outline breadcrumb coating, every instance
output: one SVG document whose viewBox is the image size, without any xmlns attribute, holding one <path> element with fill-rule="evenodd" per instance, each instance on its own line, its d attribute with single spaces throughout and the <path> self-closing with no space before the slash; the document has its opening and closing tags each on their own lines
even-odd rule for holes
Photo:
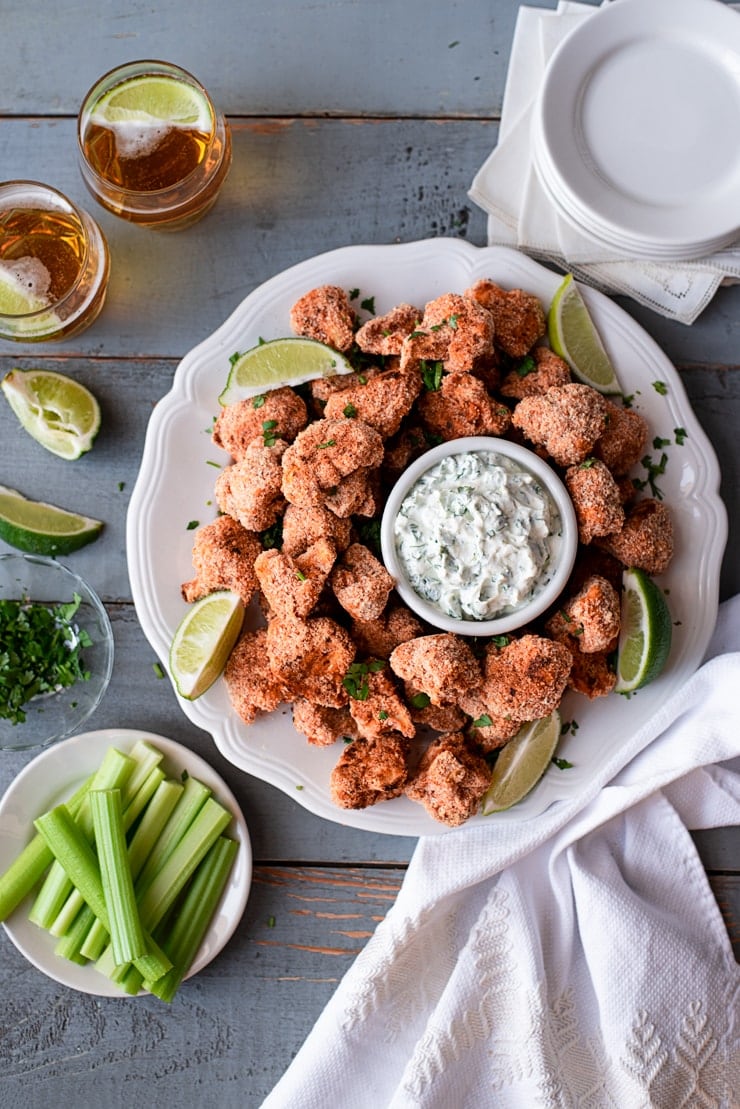
<svg viewBox="0 0 740 1109">
<path fill-rule="evenodd" d="M 285 500 L 282 493 L 282 475 L 281 458 L 287 446 L 282 440 L 277 440 L 273 446 L 265 446 L 259 439 L 248 446 L 241 460 L 225 468 L 219 475 L 215 484 L 215 497 L 221 511 L 235 518 L 248 530 L 259 532 L 271 527 L 281 515 L 285 507 Z"/>
<path fill-rule="evenodd" d="M 368 547 L 359 543 L 352 543 L 340 557 L 331 573 L 330 582 L 332 590 L 340 604 L 354 619 L 368 621 L 376 619 L 383 612 L 395 583 L 393 578 Z"/>
<path fill-rule="evenodd" d="M 391 733 L 398 733 L 412 739 L 417 731 L 408 708 L 395 685 L 392 675 L 385 669 L 369 671 L 365 677 L 368 693 L 364 699 L 358 699 L 350 696 L 348 707 L 350 713 L 357 726 L 360 735 L 366 738 L 375 738 Z"/>
<path fill-rule="evenodd" d="M 558 356 L 548 347 L 540 345 L 534 347 L 521 364 L 506 375 L 499 388 L 501 395 L 519 400 L 526 396 L 543 395 L 550 387 L 568 384 L 572 380 L 570 370 L 566 362 Z"/>
<path fill-rule="evenodd" d="M 385 356 L 400 355 L 404 339 L 419 326 L 422 314 L 417 308 L 407 303 L 400 303 L 383 315 L 372 318 L 360 327 L 355 336 L 355 340 L 359 349 L 366 353 Z"/>
<path fill-rule="evenodd" d="M 243 527 L 238 521 L 227 515 L 222 515 L 212 522 L 199 528 L 195 533 L 192 556 L 195 578 L 181 586 L 183 599 L 190 603 L 216 590 L 227 589 L 237 592 L 246 608 L 258 590 L 258 582 L 254 567 L 255 560 L 263 550 L 259 536 Z"/>
<path fill-rule="evenodd" d="M 214 425 L 212 437 L 214 443 L 226 451 L 237 461 L 241 459 L 252 442 L 259 440 L 269 431 L 270 438 L 291 442 L 309 420 L 306 405 L 302 398 L 288 386 L 269 391 L 259 396 L 236 402 L 221 409 Z"/>
<path fill-rule="evenodd" d="M 305 507 L 323 505 L 340 516 L 348 516 L 362 511 L 372 515 L 374 503 L 368 482 L 371 470 L 380 465 L 383 457 L 383 441 L 377 431 L 357 419 L 319 419 L 303 430 L 285 452 L 282 461 L 282 489 L 287 501 Z"/>
<path fill-rule="evenodd" d="M 615 648 L 621 624 L 621 603 L 619 593 L 607 579 L 598 575 L 592 575 L 574 596 L 567 600 L 560 610 L 551 617 L 546 626 L 547 633 L 568 647 L 573 655 L 579 652 L 590 654 L 609 651 Z"/>
<path fill-rule="evenodd" d="M 472 720 L 467 732 L 471 742 L 483 753 L 488 753 L 502 747 L 516 735 L 520 728 L 522 722 L 509 718 L 492 715 L 483 699 L 481 690 L 471 690 L 460 698 L 460 708 Z"/>
<path fill-rule="evenodd" d="M 607 423 L 604 431 L 594 446 L 594 455 L 602 461 L 616 477 L 625 475 L 640 461 L 648 441 L 649 431 L 647 422 L 643 416 L 634 409 L 626 408 L 606 398 Z"/>
<path fill-rule="evenodd" d="M 424 753 L 414 774 L 406 789 L 406 794 L 410 799 L 420 802 L 434 819 L 449 826 L 459 826 L 475 814 L 490 783 L 491 769 L 484 759 L 470 750 L 462 733 L 457 732 L 441 736 L 432 741 Z"/>
<path fill-rule="evenodd" d="M 626 567 L 637 567 L 652 575 L 658 575 L 666 571 L 673 556 L 674 546 L 672 520 L 667 507 L 656 499 L 646 498 L 636 503 L 629 512 L 620 531 L 598 540 L 600 546 L 615 557 Z"/>
<path fill-rule="evenodd" d="M 385 611 L 375 619 L 367 620 L 353 619 L 351 627 L 352 637 L 357 646 L 358 654 L 363 656 L 389 659 L 394 649 L 402 643 L 421 636 L 424 630 L 421 621 L 402 603 L 391 599 Z"/>
<path fill-rule="evenodd" d="M 298 618 L 305 618 L 316 606 L 336 559 L 336 548 L 329 540 L 321 539 L 301 554 L 295 557 L 276 549 L 265 550 L 255 559 L 254 568 L 262 592 L 273 613 L 278 616 Z"/>
<path fill-rule="evenodd" d="M 342 551 L 349 545 L 351 534 L 351 520 L 340 518 L 323 506 L 319 505 L 303 506 L 288 504 L 283 517 L 282 532 L 282 551 L 294 557 L 303 553 L 323 537 L 332 542 L 337 551 Z"/>
<path fill-rule="evenodd" d="M 489 394 L 482 382 L 470 373 L 451 373 L 444 375 L 439 390 L 423 392 L 418 404 L 418 411 L 428 432 L 446 441 L 467 436 L 504 436 L 511 424 L 511 414 L 508 408 Z"/>
<path fill-rule="evenodd" d="M 326 419 L 357 418 L 374 429 L 385 439 L 395 434 L 399 429 L 403 420 L 407 416 L 422 388 L 421 375 L 394 371 L 385 371 L 368 378 L 364 384 L 359 383 L 329 397 L 325 407 L 324 414 Z"/>
<path fill-rule="evenodd" d="M 231 653 L 225 667 L 224 677 L 232 706 L 243 721 L 248 724 L 252 723 L 261 712 L 271 712 L 283 701 L 288 699 L 286 691 L 272 669 L 267 654 L 267 629 L 261 628 L 243 633 Z"/>
<path fill-rule="evenodd" d="M 589 386 L 578 383 L 571 383 L 561 386 L 553 386 L 542 395 L 524 397 L 515 407 L 512 419 L 513 425 L 521 430 L 530 441 L 545 448 L 548 454 L 561 466 L 573 465 L 584 461 L 593 451 L 594 445 L 604 432 L 607 421 L 606 399 L 598 392 Z"/>
<path fill-rule="evenodd" d="M 427 694 L 420 690 L 411 682 L 406 681 L 404 685 L 404 694 L 413 722 L 423 727 L 442 733 L 459 731 L 466 725 L 466 714 L 456 705 L 439 706 L 432 704 Z"/>
<path fill-rule="evenodd" d="M 298 699 L 293 703 L 292 710 L 293 723 L 296 730 L 305 736 L 309 744 L 316 746 L 331 746 L 339 737 L 356 738 L 358 734 L 357 726 L 347 707 L 333 708 L 314 704 L 303 699 Z"/>
<path fill-rule="evenodd" d="M 565 689 L 573 661 L 571 653 L 564 645 L 542 636 L 527 634 L 498 648 L 492 640 L 487 644 L 481 697 L 490 714 L 522 722 L 533 721 L 547 716 L 558 707 Z"/>
<path fill-rule="evenodd" d="M 475 300 L 490 312 L 494 321 L 496 344 L 506 353 L 513 357 L 523 357 L 546 332 L 546 316 L 542 305 L 537 297 L 520 289 L 505 290 L 491 280 L 481 279 L 466 291 L 465 295 Z"/>
<path fill-rule="evenodd" d="M 587 653 L 575 652 L 573 656 L 573 666 L 568 681 L 568 686 L 575 692 L 583 695 L 592 700 L 609 694 L 613 689 L 616 683 L 616 675 L 610 662 L 611 654 L 606 652 Z"/>
<path fill-rule="evenodd" d="M 356 321 L 356 314 L 350 303 L 345 291 L 338 286 L 326 285 L 314 288 L 297 300 L 290 311 L 290 325 L 295 334 L 322 342 L 341 352 L 349 351 L 353 345 Z"/>
<path fill-rule="evenodd" d="M 608 535 L 619 530 L 624 522 L 624 511 L 620 490 L 614 478 L 602 461 L 592 458 L 582 463 L 568 468 L 563 476 L 573 504 L 577 520 L 579 539 L 582 544 L 589 545 L 596 536 Z"/>
<path fill-rule="evenodd" d="M 472 651 L 464 639 L 452 633 L 440 633 L 420 637 L 401 644 L 390 654 L 390 664 L 395 674 L 403 680 L 411 682 L 420 690 L 428 695 L 433 704 L 440 706 L 459 703 L 459 699 L 463 692 L 481 684 L 481 673 L 479 665 Z"/>
<path fill-rule="evenodd" d="M 474 368 L 478 360 L 490 357 L 493 351 L 494 329 L 493 318 L 488 311 L 472 299 L 456 294 L 448 293 L 428 302 L 419 325 L 403 342 L 401 353 L 401 368 L 404 372 L 416 366 L 422 361 L 441 361 L 447 372 L 468 372 Z"/>
<path fill-rule="evenodd" d="M 348 696 L 342 682 L 355 656 L 355 646 L 346 630 L 330 617 L 313 616 L 304 621 L 276 616 L 267 626 L 266 649 L 270 667 L 281 685 L 288 691 L 290 700 L 301 698 L 323 706 L 339 708 L 347 703 Z"/>
<path fill-rule="evenodd" d="M 408 775 L 408 742 L 396 733 L 368 739 L 360 737 L 345 746 L 331 775 L 330 784 L 332 799 L 338 806 L 348 809 L 363 809 L 380 801 L 399 796 L 403 791 Z"/>
<path fill-rule="evenodd" d="M 389 483 L 394 483 L 412 461 L 429 449 L 431 445 L 424 429 L 417 423 L 403 428 L 395 437 L 385 443 L 385 451 L 382 466 L 383 478 Z"/>
</svg>

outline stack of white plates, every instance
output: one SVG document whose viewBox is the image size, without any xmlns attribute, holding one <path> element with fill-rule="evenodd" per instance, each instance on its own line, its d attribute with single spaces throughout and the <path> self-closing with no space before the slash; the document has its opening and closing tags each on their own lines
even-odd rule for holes
<svg viewBox="0 0 740 1109">
<path fill-rule="evenodd" d="M 703 258 L 740 240 L 740 15 L 718 0 L 614 0 L 580 25 L 563 41 L 550 60 L 534 114 L 532 142 L 534 165 L 546 193 L 560 215 L 599 245 L 617 249 L 620 255 L 668 261 Z"/>
</svg>

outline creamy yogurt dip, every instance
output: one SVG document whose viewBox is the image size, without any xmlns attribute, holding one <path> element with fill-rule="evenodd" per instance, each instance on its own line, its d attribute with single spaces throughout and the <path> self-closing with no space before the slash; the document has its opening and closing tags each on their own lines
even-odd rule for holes
<svg viewBox="0 0 740 1109">
<path fill-rule="evenodd" d="M 446 456 L 417 480 L 402 502 L 394 523 L 394 537 L 397 555 L 410 585 L 418 595 L 447 616 L 465 620 L 490 620 L 517 610 L 541 592 L 556 571 L 563 526 L 555 501 L 539 479 L 519 463 L 495 451 L 474 451 Z"/>
</svg>

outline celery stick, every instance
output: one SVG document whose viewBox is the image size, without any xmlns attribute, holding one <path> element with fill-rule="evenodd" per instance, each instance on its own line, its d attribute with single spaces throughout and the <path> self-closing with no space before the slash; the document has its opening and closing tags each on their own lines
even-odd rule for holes
<svg viewBox="0 0 740 1109">
<path fill-rule="evenodd" d="M 211 790 L 195 778 L 189 777 L 185 780 L 183 792 L 168 821 L 151 851 L 137 882 L 137 897 L 149 885 L 206 801 L 211 796 Z"/>
<path fill-rule="evenodd" d="M 210 796 L 196 817 L 154 878 L 150 885 L 144 889 L 139 901 L 139 911 L 144 927 L 153 930 L 162 919 L 209 849 L 231 821 L 231 813 Z"/>
<path fill-rule="evenodd" d="M 54 861 L 29 913 L 29 919 L 40 927 L 47 929 L 52 928 L 67 899 L 72 892 L 72 885 L 62 867 Z M 122 786 L 134 772 L 135 764 L 131 758 L 114 748 L 109 748 L 93 778 L 92 788 L 116 788 Z M 91 840 L 93 833 L 88 791 L 80 806 L 76 819 L 83 829 L 86 837 Z M 67 922 L 73 914 L 74 903 L 67 917 Z M 76 908 L 78 912 L 81 903 L 77 900 Z M 58 936 L 64 931 L 57 931 Z"/>
<path fill-rule="evenodd" d="M 31 891 L 54 861 L 53 856 L 42 836 L 37 832 L 30 841 L 0 877 L 0 922 L 5 920 Z M 92 774 L 66 803 L 68 809 L 73 817 L 77 815 L 83 798 L 93 783 L 94 776 Z"/>
<path fill-rule="evenodd" d="M 129 844 L 128 851 L 129 863 L 133 877 L 136 879 L 148 855 L 166 823 L 184 789 L 183 784 L 172 779 L 166 779 L 161 782 L 145 810 L 138 826 Z M 91 960 L 99 959 L 109 939 L 107 932 L 99 920 L 95 919 L 81 947 L 81 953 Z"/>
<path fill-rule="evenodd" d="M 172 969 L 157 982 L 145 983 L 145 988 L 167 1003 L 171 1003 L 180 984 L 187 973 L 207 932 L 229 877 L 238 849 L 238 842 L 220 835 L 197 869 L 181 903 L 174 924 L 166 936 L 161 939 L 163 948 L 173 963 Z"/>
<path fill-rule="evenodd" d="M 89 793 L 93 814 L 96 846 L 100 869 L 103 891 L 110 927 L 111 942 L 116 963 L 121 964 L 131 962 L 146 954 L 146 945 L 135 897 L 133 879 L 129 864 L 122 812 L 120 790 L 94 790 Z"/>
<path fill-rule="evenodd" d="M 77 916 L 66 933 L 59 940 L 54 950 L 56 955 L 80 965 L 85 965 L 88 960 L 81 953 L 80 949 L 82 940 L 89 930 L 91 923 L 96 919 L 91 908 L 84 903 Z"/>
<path fill-rule="evenodd" d="M 163 760 L 163 754 L 145 740 L 137 740 L 130 751 L 130 755 L 135 761 L 135 766 L 130 777 L 122 789 L 122 808 L 124 812 L 146 780 L 149 775 Z"/>
<path fill-rule="evenodd" d="M 60 861 L 94 913 L 102 922 L 110 933 L 110 922 L 104 897 L 98 860 L 91 845 L 72 819 L 64 806 L 60 805 L 34 822 L 37 829 L 44 837 L 53 854 Z M 135 960 L 135 964 L 146 979 L 150 976 L 156 981 L 172 965 L 145 932 L 148 954 Z"/>
</svg>

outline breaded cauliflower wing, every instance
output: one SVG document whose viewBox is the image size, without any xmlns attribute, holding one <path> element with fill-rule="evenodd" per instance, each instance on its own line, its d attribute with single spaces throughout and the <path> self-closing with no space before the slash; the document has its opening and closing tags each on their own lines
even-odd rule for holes
<svg viewBox="0 0 740 1109">
<path fill-rule="evenodd" d="M 549 347 L 538 345 L 533 348 L 519 366 L 509 372 L 502 381 L 499 392 L 504 396 L 519 400 L 527 396 L 542 395 L 551 387 L 568 384 L 572 380 L 570 370 L 566 362 L 554 353 Z"/>
<path fill-rule="evenodd" d="M 384 440 L 398 432 L 404 418 L 408 415 L 422 387 L 421 375 L 394 371 L 384 371 L 329 397 L 324 410 L 324 415 L 326 419 L 356 418 L 377 431 Z"/>
<path fill-rule="evenodd" d="M 259 588 L 254 568 L 254 562 L 263 549 L 259 536 L 243 527 L 239 522 L 226 514 L 212 522 L 199 528 L 195 533 L 192 556 L 195 578 L 181 586 L 184 601 L 193 602 L 216 590 L 229 589 L 239 594 L 246 608 Z"/>
<path fill-rule="evenodd" d="M 309 421 L 305 401 L 290 387 L 283 387 L 225 406 L 217 416 L 212 433 L 213 442 L 226 451 L 237 461 L 243 457 L 250 444 L 269 434 L 269 438 L 291 442 Z"/>
<path fill-rule="evenodd" d="M 487 644 L 481 697 L 490 714 L 522 722 L 533 721 L 547 716 L 558 707 L 566 687 L 573 660 L 567 647 L 548 638 L 531 634 L 526 634 L 499 648 L 492 640 Z"/>
<path fill-rule="evenodd" d="M 294 557 L 282 551 L 275 549 L 262 551 L 253 565 L 263 594 L 272 612 L 278 616 L 304 618 L 316 607 L 336 558 L 336 548 L 329 540 L 321 539 L 303 553 Z"/>
<path fill-rule="evenodd" d="M 345 419 L 321 419 L 308 426 L 285 451 L 282 462 L 284 496 L 291 503 L 304 507 L 323 505 L 342 517 L 358 514 L 372 515 L 376 506 L 369 481 L 372 472 L 383 460 L 383 441 L 377 431 L 358 420 Z"/>
<path fill-rule="evenodd" d="M 277 616 L 271 620 L 267 628 L 266 650 L 270 666 L 280 684 L 289 691 L 290 699 L 302 698 L 316 704 L 336 708 L 346 705 L 348 697 L 343 681 L 355 656 L 355 646 L 346 630 L 330 617 L 313 615 L 304 621 Z"/>
<path fill-rule="evenodd" d="M 442 361 L 447 372 L 470 372 L 479 360 L 490 358 L 493 349 L 494 325 L 492 315 L 476 301 L 458 294 L 448 293 L 428 302 L 419 325 L 403 342 L 401 353 L 401 369 L 405 372 L 415 368 L 422 361 Z"/>
<path fill-rule="evenodd" d="M 271 667 L 266 649 L 267 639 L 267 629 L 261 628 L 243 633 L 231 653 L 225 667 L 224 677 L 232 707 L 246 724 L 252 723 L 261 712 L 271 712 L 283 701 L 287 699 L 286 691 Z"/>
<path fill-rule="evenodd" d="M 338 286 L 326 285 L 311 289 L 292 306 L 290 313 L 290 322 L 293 332 L 297 335 L 313 339 L 328 345 L 341 352 L 349 351 L 353 345 L 357 318 L 345 291 Z"/>
<path fill-rule="evenodd" d="M 236 519 L 248 530 L 259 532 L 271 527 L 285 510 L 285 500 L 282 493 L 282 475 L 281 458 L 288 444 L 278 439 L 273 446 L 267 446 L 258 440 L 248 446 L 241 460 L 222 470 L 215 483 L 215 496 L 220 510 Z"/>
<path fill-rule="evenodd" d="M 490 279 L 481 279 L 466 291 L 465 295 L 485 307 L 491 313 L 494 323 L 496 345 L 511 357 L 523 357 L 546 332 L 546 316 L 542 305 L 537 297 L 520 289 L 505 290 Z"/>
<path fill-rule="evenodd" d="M 459 826 L 477 812 L 491 779 L 491 770 L 485 760 L 469 748 L 463 734 L 458 732 L 441 736 L 431 742 L 406 788 L 406 794 L 410 799 L 420 802 L 434 819 L 449 826 Z"/>
<path fill-rule="evenodd" d="M 440 633 L 420 637 L 401 644 L 391 653 L 390 664 L 394 673 L 404 681 L 412 682 L 414 686 L 428 695 L 433 704 L 440 706 L 458 703 L 463 692 L 480 685 L 481 673 L 479 665 L 472 651 L 462 637 L 449 633 Z"/>
<path fill-rule="evenodd" d="M 383 315 L 372 318 L 360 327 L 355 336 L 356 343 L 360 350 L 366 353 L 384 356 L 399 355 L 405 338 L 415 330 L 423 314 L 415 307 L 407 303 L 400 303 Z"/>
<path fill-rule="evenodd" d="M 594 447 L 594 455 L 602 461 L 615 476 L 625 476 L 640 460 L 647 443 L 649 431 L 647 422 L 639 412 L 618 405 L 606 398 L 607 410 L 607 425 Z"/>
<path fill-rule="evenodd" d="M 607 467 L 599 459 L 591 458 L 566 470 L 564 480 L 572 501 L 576 516 L 580 543 L 589 545 L 595 537 L 609 535 L 619 530 L 624 522 L 624 510 L 619 486 Z"/>
<path fill-rule="evenodd" d="M 369 739 L 360 737 L 345 746 L 331 775 L 330 784 L 332 798 L 338 806 L 348 809 L 362 809 L 381 801 L 399 796 L 403 791 L 408 775 L 408 741 L 398 734 L 389 734 Z"/>
<path fill-rule="evenodd" d="M 418 410 L 425 427 L 430 434 L 446 441 L 467 436 L 504 436 L 511 424 L 511 414 L 508 408 L 489 394 L 484 384 L 476 377 L 469 373 L 450 373 L 443 376 L 439 389 L 423 392 L 418 404 Z"/>
<path fill-rule="evenodd" d="M 668 508 L 657 499 L 645 498 L 635 504 L 628 513 L 621 530 L 597 540 L 599 546 L 615 557 L 626 567 L 637 567 L 649 574 L 661 574 L 668 568 L 674 552 L 673 524 Z"/>
<path fill-rule="evenodd" d="M 358 736 L 357 726 L 347 707 L 333 708 L 314 704 L 303 699 L 298 699 L 293 703 L 292 710 L 293 724 L 297 731 L 304 735 L 309 743 L 314 746 L 329 746 L 342 737 L 352 739 Z"/>
<path fill-rule="evenodd" d="M 512 422 L 531 442 L 544 448 L 556 463 L 562 466 L 574 465 L 584 461 L 593 451 L 594 445 L 604 432 L 607 422 L 606 400 L 599 392 L 589 386 L 578 383 L 572 383 L 561 386 L 552 386 L 545 394 L 525 397 L 515 406 Z"/>
<path fill-rule="evenodd" d="M 354 619 L 368 621 L 378 618 L 385 608 L 395 583 L 393 578 L 368 547 L 359 543 L 352 543 L 337 561 L 331 573 L 330 580 L 331 587 L 340 604 Z"/>
</svg>

